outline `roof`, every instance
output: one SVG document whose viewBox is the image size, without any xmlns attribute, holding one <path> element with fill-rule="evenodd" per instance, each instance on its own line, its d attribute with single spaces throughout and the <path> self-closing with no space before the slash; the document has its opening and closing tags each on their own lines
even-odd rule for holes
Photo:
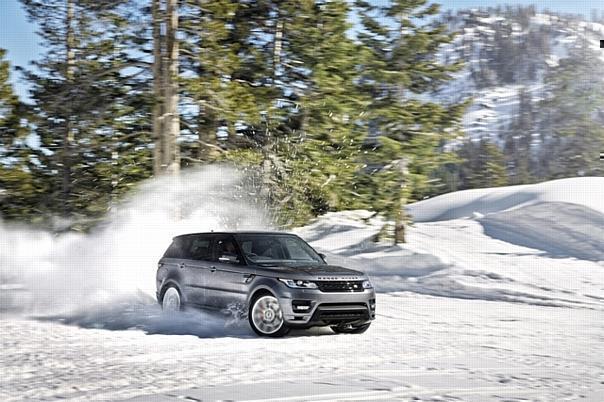
<svg viewBox="0 0 604 402">
<path fill-rule="evenodd" d="M 176 238 L 198 235 L 231 235 L 242 234 L 275 235 L 296 235 L 288 232 L 276 231 L 260 231 L 242 230 L 240 231 L 231 231 L 225 232 L 227 231 L 211 232 L 204 232 L 190 233 L 178 235 L 173 238 Z"/>
</svg>

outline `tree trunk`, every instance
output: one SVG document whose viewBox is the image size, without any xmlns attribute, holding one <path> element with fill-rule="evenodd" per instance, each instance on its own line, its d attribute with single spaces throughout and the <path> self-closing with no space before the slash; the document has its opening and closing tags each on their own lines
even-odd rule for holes
<svg viewBox="0 0 604 402">
<path fill-rule="evenodd" d="M 200 161 L 210 162 L 214 161 L 219 153 L 219 149 L 216 136 L 216 121 L 217 117 L 215 112 L 210 108 L 206 106 L 202 107 L 200 102 L 200 109 L 197 118 L 197 126 L 199 146 L 197 150 L 197 159 Z M 202 7 L 199 7 L 199 20 L 196 33 L 199 40 L 203 41 L 205 37 L 208 33 L 204 31 L 204 27 L 202 22 L 205 14 Z M 203 76 L 206 67 L 203 63 L 199 63 L 197 70 L 199 77 Z M 202 47 L 201 44 L 196 51 L 201 52 L 195 56 L 201 58 Z"/>
<path fill-rule="evenodd" d="M 272 82 L 274 86 L 276 77 L 281 61 L 281 56 L 283 40 L 284 26 L 283 21 L 277 15 L 277 20 L 275 30 L 273 48 L 273 72 Z"/>
<path fill-rule="evenodd" d="M 163 56 L 162 47 L 162 38 L 161 31 L 162 19 L 160 16 L 160 0 L 152 0 L 153 48 L 153 131 L 152 135 L 154 143 L 153 169 L 154 175 L 159 175 L 162 171 L 163 147 L 163 135 L 164 131 L 163 118 L 163 109 L 164 103 L 162 85 L 162 61 Z"/>
<path fill-rule="evenodd" d="M 405 158 L 395 161 L 399 171 L 399 195 L 396 203 L 394 237 L 394 244 L 406 243 L 405 232 L 405 227 L 407 223 L 407 215 L 405 209 L 406 201 L 407 203 L 405 192 L 405 178 L 408 172 L 407 167 L 408 161 Z"/>
<path fill-rule="evenodd" d="M 74 135 L 72 123 L 72 117 L 69 112 L 65 116 L 65 128 L 63 134 L 63 143 L 61 159 L 62 166 L 61 170 L 62 176 L 62 183 L 61 190 L 63 205 L 63 215 L 67 216 L 71 213 L 70 203 L 72 183 L 71 178 L 72 174 L 71 170 L 72 160 L 72 146 L 74 139 Z M 66 68 L 65 76 L 70 91 L 72 90 L 75 58 L 74 50 L 75 46 L 75 38 L 73 29 L 74 9 L 73 0 L 67 0 L 67 10 L 65 22 Z"/>
<path fill-rule="evenodd" d="M 198 139 L 199 145 L 197 152 L 197 159 L 201 161 L 210 162 L 216 160 L 220 152 L 220 149 L 216 140 L 216 131 L 217 129 L 214 123 L 216 121 L 216 117 L 212 111 L 205 110 L 199 113 L 197 120 Z"/>
<path fill-rule="evenodd" d="M 178 107 L 179 101 L 179 85 L 178 81 L 179 63 L 179 44 L 177 39 L 178 25 L 178 0 L 168 0 L 164 11 L 161 6 L 162 0 L 152 0 L 154 55 L 153 73 L 154 77 L 154 89 L 153 134 L 155 143 L 154 158 L 154 171 L 155 175 L 165 173 L 178 174 L 180 169 L 180 151 L 178 143 L 178 139 L 180 132 L 180 119 Z"/>
<path fill-rule="evenodd" d="M 178 139 L 180 132 L 180 120 L 178 108 L 179 98 L 179 43 L 177 38 L 178 26 L 178 0 L 167 0 L 167 17 L 166 40 L 166 65 L 165 74 L 167 79 L 165 91 L 166 107 L 165 113 L 166 119 L 166 171 L 171 174 L 178 174 L 180 169 L 180 151 L 178 143 Z"/>
<path fill-rule="evenodd" d="M 402 205 L 399 206 L 395 220 L 394 241 L 395 245 L 397 244 L 406 243 L 405 234 L 405 227 L 406 213 L 405 213 Z"/>
<path fill-rule="evenodd" d="M 270 118 L 268 111 L 264 118 L 265 130 L 262 147 L 263 160 L 261 168 L 262 183 L 261 188 L 261 196 L 267 203 L 272 203 L 272 196 L 271 187 L 272 189 L 273 163 L 271 160 L 271 156 L 273 144 L 271 136 Z M 276 17 L 276 22 L 273 40 L 272 69 L 272 77 L 271 77 L 273 88 L 276 84 L 276 79 L 281 62 L 281 55 L 283 43 L 284 24 L 279 14 Z"/>
</svg>

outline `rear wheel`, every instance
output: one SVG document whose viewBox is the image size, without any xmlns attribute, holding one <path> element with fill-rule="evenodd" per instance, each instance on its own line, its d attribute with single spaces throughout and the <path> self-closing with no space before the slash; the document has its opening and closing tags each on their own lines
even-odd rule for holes
<svg viewBox="0 0 604 402">
<path fill-rule="evenodd" d="M 331 328 L 335 333 L 340 334 L 361 334 L 363 333 L 369 328 L 371 324 L 370 323 L 366 323 L 366 324 L 357 325 L 349 324 L 344 324 L 335 326 L 331 326 Z"/>
<path fill-rule="evenodd" d="M 167 312 L 177 312 L 182 310 L 182 302 L 180 292 L 174 286 L 170 286 L 164 293 L 162 300 L 162 309 Z"/>
<path fill-rule="evenodd" d="M 252 328 L 257 334 L 262 336 L 279 337 L 289 333 L 289 327 L 285 324 L 282 310 L 279 304 L 278 299 L 271 295 L 261 295 L 253 300 L 248 316 L 249 322 Z"/>
</svg>

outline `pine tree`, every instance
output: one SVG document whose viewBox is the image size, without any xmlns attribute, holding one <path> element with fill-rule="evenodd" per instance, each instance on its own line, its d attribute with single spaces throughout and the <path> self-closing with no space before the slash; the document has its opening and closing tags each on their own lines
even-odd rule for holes
<svg viewBox="0 0 604 402">
<path fill-rule="evenodd" d="M 278 154 L 284 166 L 286 191 L 292 195 L 283 206 L 296 221 L 328 211 L 348 208 L 353 205 L 357 196 L 351 187 L 356 173 L 360 167 L 359 152 L 365 135 L 358 123 L 368 103 L 356 87 L 359 48 L 348 35 L 351 26 L 348 21 L 349 9 L 347 2 L 342 0 L 326 2 L 314 1 L 291 2 L 280 10 L 285 33 L 278 78 L 295 103 L 291 118 L 295 123 L 278 148 Z M 307 204 L 307 209 L 298 207 Z"/>
<path fill-rule="evenodd" d="M 474 160 L 468 179 L 470 188 L 482 188 L 503 186 L 508 184 L 507 176 L 505 166 L 505 162 L 503 154 L 496 144 L 492 143 L 488 138 L 482 138 L 479 142 L 475 153 L 476 157 Z"/>
<path fill-rule="evenodd" d="M 370 100 L 365 118 L 371 125 L 376 141 L 370 145 L 375 153 L 369 159 L 368 165 L 380 160 L 392 160 L 399 161 L 368 172 L 371 177 L 365 177 L 379 194 L 376 198 L 388 200 L 381 206 L 387 215 L 395 220 L 395 242 L 403 242 L 405 220 L 403 205 L 407 199 L 418 197 L 425 189 L 427 179 L 439 164 L 438 147 L 459 122 L 464 105 L 455 104 L 448 107 L 434 103 L 421 101 L 417 95 L 436 89 L 451 78 L 451 73 L 460 69 L 460 64 L 446 65 L 439 63 L 436 56 L 439 46 L 451 42 L 453 35 L 446 32 L 446 25 L 436 22 L 425 21 L 438 13 L 439 7 L 424 0 L 394 0 L 381 7 L 365 1 L 357 1 L 356 5 L 364 29 L 357 35 L 363 44 L 360 89 Z"/>
<path fill-rule="evenodd" d="M 535 120 L 536 116 L 531 95 L 524 87 L 519 91 L 518 113 L 507 131 L 504 135 L 505 139 L 503 152 L 504 153 L 508 170 L 510 184 L 527 184 L 533 181 L 531 176 L 531 172 L 534 168 L 532 146 L 532 139 L 536 129 Z"/>
<path fill-rule="evenodd" d="M 31 131 L 27 121 L 28 113 L 25 107 L 14 93 L 9 80 L 10 76 L 10 64 L 4 60 L 6 53 L 5 49 L 0 49 L 0 218 L 12 220 L 17 219 L 31 221 L 35 220 L 38 213 L 38 205 L 40 196 L 45 190 L 43 183 L 36 179 L 32 173 L 35 159 L 29 157 L 31 150 L 27 142 L 27 137 Z"/>
<path fill-rule="evenodd" d="M 150 157 L 148 150 L 148 128 L 141 117 L 145 117 L 141 91 L 134 77 L 139 71 L 129 74 L 128 67 L 140 67 L 140 63 L 131 56 L 130 27 L 125 8 L 131 6 L 127 1 L 97 2 L 78 0 L 22 0 L 31 21 L 38 24 L 46 53 L 43 58 L 35 63 L 35 69 L 26 74 L 33 87 L 31 97 L 34 102 L 35 132 L 42 144 L 37 156 L 40 162 L 35 173 L 48 183 L 49 190 L 43 204 L 48 212 L 83 220 L 99 218 L 106 212 L 114 198 L 128 189 L 132 182 L 148 176 Z"/>
<path fill-rule="evenodd" d="M 269 2 L 249 2 L 245 4 L 231 0 L 226 0 L 203 3 L 191 0 L 187 2 L 182 20 L 182 30 L 185 36 L 183 44 L 183 65 L 189 77 L 182 79 L 185 97 L 195 106 L 196 112 L 185 116 L 184 123 L 191 134 L 198 134 L 193 146 L 185 143 L 185 157 L 190 162 L 209 162 L 226 157 L 225 150 L 235 151 L 227 157 L 237 158 L 238 151 L 260 146 L 258 141 L 262 130 L 263 112 L 267 110 L 270 97 L 278 98 L 271 89 L 268 77 L 272 76 L 269 52 L 266 48 L 270 34 L 267 26 Z M 217 141 L 217 132 L 222 135 L 221 141 Z"/>
<path fill-rule="evenodd" d="M 233 161 L 258 170 L 263 195 L 279 214 L 279 222 L 290 224 L 301 223 L 322 212 L 346 207 L 354 197 L 349 187 L 354 173 L 358 170 L 359 130 L 355 116 L 365 105 L 359 102 L 355 85 L 358 48 L 348 36 L 350 26 L 348 19 L 349 7 L 345 1 L 262 1 L 245 3 L 224 0 L 206 4 L 201 8 L 193 1 L 186 6 L 193 12 L 182 22 L 190 38 L 186 65 L 194 75 L 185 81 L 187 93 L 199 107 L 199 118 L 195 128 L 199 133 L 199 143 L 206 148 L 198 159 L 211 159 L 203 154 L 217 147 L 212 144 L 206 145 L 218 130 L 228 135 L 220 144 L 219 158 Z"/>
<path fill-rule="evenodd" d="M 541 165 L 537 175 L 542 179 L 549 179 L 582 175 L 602 175 L 604 170 L 598 156 L 604 147 L 604 122 L 598 116 L 602 113 L 604 101 L 604 77 L 597 73 L 601 67 L 601 53 L 596 49 L 592 49 L 588 38 L 579 39 L 577 46 L 571 49 L 569 57 L 561 60 L 559 66 L 555 68 L 547 75 L 545 80 L 550 92 L 548 98 L 540 104 L 540 114 L 543 116 L 539 126 L 542 141 L 539 158 Z"/>
</svg>

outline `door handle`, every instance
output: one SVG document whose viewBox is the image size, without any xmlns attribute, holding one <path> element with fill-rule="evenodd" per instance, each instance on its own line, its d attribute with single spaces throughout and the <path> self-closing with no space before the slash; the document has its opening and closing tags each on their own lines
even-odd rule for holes
<svg viewBox="0 0 604 402">
<path fill-rule="evenodd" d="M 211 266 L 210 268 L 210 272 L 216 272 L 216 270 L 217 270 L 215 266 Z"/>
<path fill-rule="evenodd" d="M 185 268 L 185 264 L 184 263 L 180 263 L 179 265 L 178 263 L 178 267 L 181 269 L 184 269 Z"/>
</svg>

